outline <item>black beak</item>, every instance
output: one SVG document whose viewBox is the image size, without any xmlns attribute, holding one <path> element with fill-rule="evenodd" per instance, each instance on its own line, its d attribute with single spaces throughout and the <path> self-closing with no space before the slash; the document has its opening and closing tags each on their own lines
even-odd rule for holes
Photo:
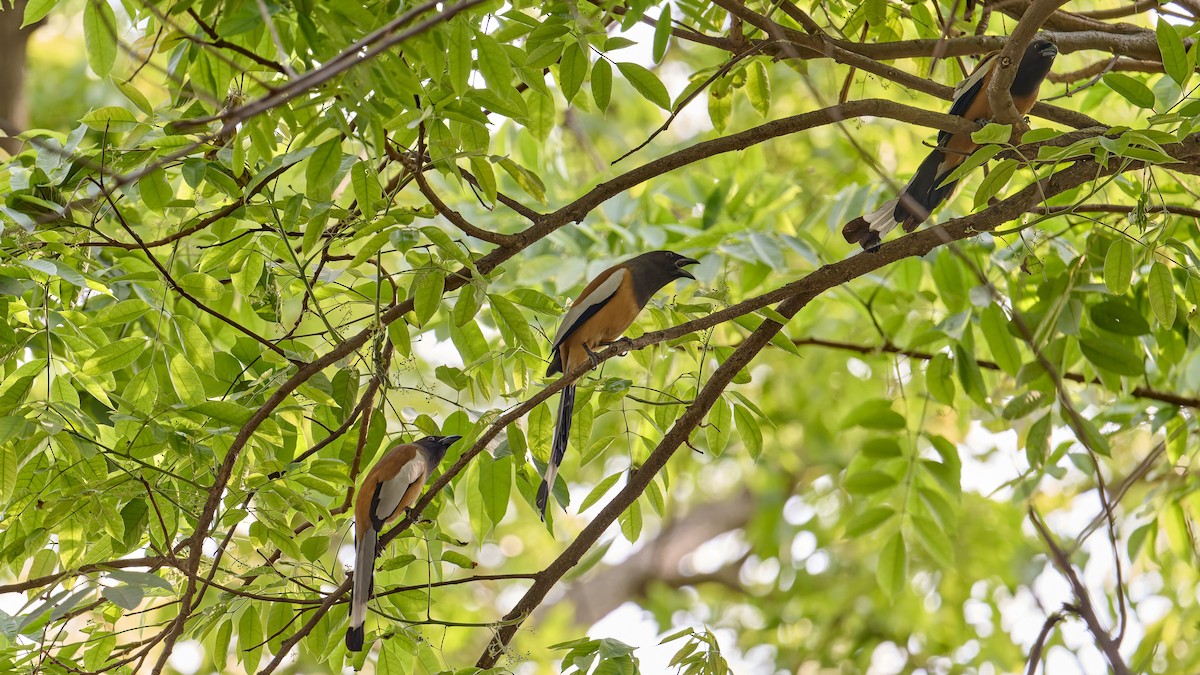
<svg viewBox="0 0 1200 675">
<path fill-rule="evenodd" d="M 697 260 L 686 257 L 676 261 L 677 271 L 680 276 L 695 280 L 695 277 L 690 273 L 684 269 L 685 266 L 699 264 Z"/>
<path fill-rule="evenodd" d="M 1038 52 L 1041 57 L 1048 58 L 1053 58 L 1058 55 L 1059 51 L 1056 45 L 1050 42 L 1048 45 L 1044 47 Z"/>
<path fill-rule="evenodd" d="M 447 449 L 463 437 L 459 435 L 451 435 L 447 436 L 439 437 L 437 441 L 442 448 Z"/>
</svg>

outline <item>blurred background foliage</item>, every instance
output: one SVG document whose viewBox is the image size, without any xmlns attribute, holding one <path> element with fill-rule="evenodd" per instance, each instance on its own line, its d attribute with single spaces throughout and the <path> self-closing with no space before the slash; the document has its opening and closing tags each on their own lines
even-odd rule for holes
<svg viewBox="0 0 1200 675">
<path fill-rule="evenodd" d="M 0 659 L 11 671 L 62 672 L 470 672 L 500 619 L 652 451 L 714 370 L 771 311 L 764 310 L 608 361 L 582 379 L 571 447 L 547 527 L 531 506 L 553 428 L 553 400 L 502 431 L 385 551 L 376 580 L 375 650 L 360 656 L 344 652 L 345 604 L 317 608 L 348 573 L 351 484 L 392 444 L 431 432 L 463 434 L 444 471 L 504 412 L 538 392 L 558 318 L 587 280 L 617 260 L 665 247 L 701 259 L 696 282 L 673 285 L 654 299 L 629 335 L 664 329 L 769 291 L 852 254 L 840 226 L 884 198 L 916 168 L 934 132 L 878 116 L 818 127 L 654 174 L 541 232 L 538 224 L 627 171 L 695 144 L 848 99 L 881 98 L 943 112 L 948 102 L 832 61 L 740 52 L 763 34 L 729 16 L 725 2 L 477 3 L 311 89 L 291 92 L 257 115 L 244 107 L 336 62 L 342 50 L 415 7 L 423 20 L 459 6 L 286 1 L 104 2 L 38 0 L 12 8 L 33 23 L 23 95 L 29 117 L 3 167 L 0 428 Z M 1134 672 L 1192 672 L 1200 665 L 1194 534 L 1197 361 L 1196 181 L 1168 153 L 1193 130 L 1194 8 L 1183 2 L 1095 22 L 1147 44 L 1146 69 L 1047 81 L 1042 94 L 1111 128 L 1075 149 L 1084 155 L 1149 165 L 1052 198 L 1039 214 L 862 276 L 815 299 L 731 384 L 681 451 L 526 624 L 497 667 L 506 672 L 998 673 L 1023 671 L 1046 617 L 1077 601 L 1027 518 L 1036 509 L 1078 568 L 1106 627 L 1124 626 L 1121 652 Z M 1021 11 L 983 4 L 822 0 L 801 7 L 831 38 L 864 45 L 962 35 L 1007 35 Z M 1071 616 L 1048 636 L 1045 672 L 1101 672 L 1108 666 L 1080 618 Z M 953 86 L 975 57 L 929 59 L 931 51 L 887 62 L 905 72 Z M 971 214 L 987 177 L 977 170 L 934 219 Z M 1055 73 L 1075 72 L 1118 57 L 1090 45 L 1062 50 Z M 1020 164 L 1007 194 L 1073 156 L 1041 153 Z M 1097 466 L 1114 501 L 1119 582 L 1097 495 Z M 800 31 L 795 13 L 766 2 L 733 3 Z M 484 231 L 511 237 L 490 241 L 462 233 L 427 193 Z M 300 369 L 358 338 L 352 349 L 315 373 Z M 1041 140 L 1070 127 L 1034 116 Z M 1115 3 L 1070 3 L 1077 17 Z M 414 305 L 398 319 L 387 310 L 408 298 Z"/>
</svg>

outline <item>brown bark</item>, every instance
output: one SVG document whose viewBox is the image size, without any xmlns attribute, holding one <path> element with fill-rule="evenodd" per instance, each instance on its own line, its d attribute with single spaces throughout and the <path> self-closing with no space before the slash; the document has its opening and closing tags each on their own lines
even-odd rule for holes
<svg viewBox="0 0 1200 675">
<path fill-rule="evenodd" d="M 26 43 L 38 24 L 21 29 L 27 0 L 15 0 L 11 7 L 0 8 L 0 127 L 11 129 L 25 129 L 28 124 L 28 113 L 23 92 L 26 64 Z M 0 148 L 11 154 L 17 152 L 22 142 L 10 138 L 0 138 Z"/>
<path fill-rule="evenodd" d="M 724 568 L 713 575 L 686 575 L 680 566 L 685 556 L 716 536 L 746 526 L 753 514 L 756 501 L 747 490 L 726 499 L 699 505 L 683 516 L 669 521 L 660 533 L 651 539 L 646 539 L 643 547 L 621 563 L 599 570 L 586 580 L 573 585 L 566 593 L 566 600 L 575 607 L 575 623 L 587 626 L 595 623 L 627 601 L 643 597 L 651 584 L 657 582 L 677 587 L 710 581 L 737 584 L 737 566 Z"/>
</svg>

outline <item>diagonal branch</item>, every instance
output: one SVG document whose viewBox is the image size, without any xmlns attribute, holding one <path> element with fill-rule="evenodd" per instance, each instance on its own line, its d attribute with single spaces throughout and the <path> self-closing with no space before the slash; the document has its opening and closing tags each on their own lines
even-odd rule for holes
<svg viewBox="0 0 1200 675">
<path fill-rule="evenodd" d="M 1078 611 L 1092 634 L 1096 645 L 1105 656 L 1115 675 L 1131 675 L 1130 671 L 1122 658 L 1117 645 L 1102 625 L 1096 613 L 1086 588 L 1065 554 L 1034 509 L 1030 507 L 1028 517 L 1049 550 L 1053 563 L 1067 579 L 1076 598 Z"/>
<path fill-rule="evenodd" d="M 997 59 L 991 78 L 987 93 L 993 120 L 1002 124 L 1019 124 L 1021 116 L 1014 104 L 1009 90 L 1014 80 L 1025 49 L 1046 21 L 1060 6 L 1066 4 L 1067 0 L 1034 0 L 1010 35 Z"/>
</svg>

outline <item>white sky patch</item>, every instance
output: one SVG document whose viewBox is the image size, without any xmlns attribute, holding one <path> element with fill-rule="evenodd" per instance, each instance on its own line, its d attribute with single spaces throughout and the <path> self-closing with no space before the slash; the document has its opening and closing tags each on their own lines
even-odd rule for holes
<svg viewBox="0 0 1200 675">
<path fill-rule="evenodd" d="M 183 675 L 193 675 L 198 672 L 203 662 L 205 651 L 200 643 L 194 640 L 185 640 L 177 643 L 168 659 L 169 666 Z"/>
<path fill-rule="evenodd" d="M 412 342 L 413 353 L 418 360 L 432 369 L 442 365 L 447 366 L 461 368 L 464 364 L 460 355 L 450 340 L 437 340 L 431 332 L 419 335 Z"/>
</svg>

